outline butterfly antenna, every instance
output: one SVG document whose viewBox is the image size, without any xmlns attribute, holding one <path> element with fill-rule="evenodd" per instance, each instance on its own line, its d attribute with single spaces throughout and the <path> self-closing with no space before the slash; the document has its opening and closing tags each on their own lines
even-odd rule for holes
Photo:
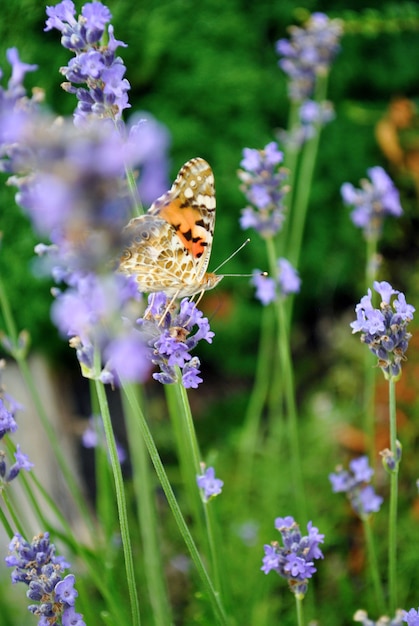
<svg viewBox="0 0 419 626">
<path fill-rule="evenodd" d="M 237 254 L 250 242 L 250 238 L 248 238 L 240 245 L 238 249 L 237 249 L 226 259 L 214 270 L 214 273 L 217 273 L 219 269 L 225 265 L 228 262 Z"/>
</svg>

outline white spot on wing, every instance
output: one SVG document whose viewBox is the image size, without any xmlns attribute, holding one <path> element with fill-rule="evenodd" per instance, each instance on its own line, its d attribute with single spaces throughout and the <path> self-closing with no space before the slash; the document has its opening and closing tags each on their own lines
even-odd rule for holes
<svg viewBox="0 0 419 626">
<path fill-rule="evenodd" d="M 197 199 L 198 204 L 204 206 L 208 209 L 214 209 L 215 207 L 215 198 L 212 196 L 207 195 L 203 194 L 198 194 Z"/>
</svg>

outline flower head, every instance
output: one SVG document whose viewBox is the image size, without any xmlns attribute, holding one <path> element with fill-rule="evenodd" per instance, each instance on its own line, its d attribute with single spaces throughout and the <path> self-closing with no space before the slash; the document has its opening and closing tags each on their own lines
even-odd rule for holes
<svg viewBox="0 0 419 626">
<path fill-rule="evenodd" d="M 339 42 L 342 32 L 342 24 L 340 20 L 330 19 L 323 13 L 313 13 L 303 28 L 293 26 L 289 27 L 290 39 L 282 39 L 277 42 L 277 52 L 281 57 L 279 65 L 289 78 L 289 98 L 294 101 L 301 101 L 312 97 L 317 77 L 328 72 L 333 59 L 339 50 Z"/>
<path fill-rule="evenodd" d="M 149 296 L 147 308 L 143 316 L 137 322 L 144 344 L 148 346 L 152 363 L 159 366 L 160 372 L 152 374 L 154 378 L 163 384 L 169 384 L 175 382 L 178 378 L 177 368 L 180 368 L 182 385 L 186 388 L 196 388 L 201 381 L 199 368 L 200 364 L 198 357 L 192 357 L 191 352 L 202 339 L 211 344 L 214 334 L 210 328 L 208 320 L 197 307 L 195 303 L 185 298 L 181 302 L 177 311 L 176 306 L 164 293 L 158 292 Z"/>
<path fill-rule="evenodd" d="M 360 181 L 361 188 L 357 189 L 350 183 L 344 183 L 341 188 L 341 193 L 344 204 L 355 207 L 351 214 L 351 218 L 355 226 L 363 229 L 365 237 L 377 236 L 381 233 L 383 218 L 387 215 L 391 215 L 398 218 L 403 212 L 400 202 L 399 193 L 392 181 L 381 166 L 377 166 L 366 170 L 371 180 L 365 179 Z"/>
<path fill-rule="evenodd" d="M 203 490 L 203 497 L 205 502 L 221 493 L 224 482 L 221 480 L 215 477 L 215 471 L 213 467 L 208 467 L 202 475 L 197 475 L 196 479 L 198 487 Z"/>
<path fill-rule="evenodd" d="M 240 222 L 242 229 L 253 228 L 264 237 L 269 237 L 274 235 L 281 229 L 284 218 L 284 212 L 283 199 L 288 189 L 285 183 L 287 173 L 285 169 L 279 165 L 283 162 L 283 155 L 275 142 L 271 142 L 262 150 L 246 148 L 243 151 L 243 157 L 238 175 L 242 183 L 241 188 L 251 206 L 246 207 L 242 212 Z"/>
<path fill-rule="evenodd" d="M 14 418 L 12 413 L 6 407 L 4 400 L 0 396 L 0 441 L 4 436 L 4 435 L 10 432 L 15 432 L 17 429 L 17 424 Z"/>
<path fill-rule="evenodd" d="M 362 456 L 352 460 L 349 464 L 350 471 L 345 470 L 339 466 L 336 470 L 336 472 L 329 475 L 329 479 L 332 485 L 333 492 L 345 492 L 350 502 L 353 509 L 359 516 L 362 520 L 368 518 L 371 513 L 378 512 L 383 501 L 382 497 L 376 494 L 372 486 L 368 484 L 374 474 L 374 470 L 370 467 L 366 456 Z"/>
<path fill-rule="evenodd" d="M 256 288 L 256 297 L 264 306 L 274 301 L 279 297 L 284 297 L 290 294 L 299 292 L 301 283 L 298 273 L 290 263 L 284 258 L 279 258 L 277 262 L 277 274 L 274 278 L 267 276 L 259 270 L 254 270 L 252 279 L 252 283 Z"/>
<path fill-rule="evenodd" d="M 105 46 L 101 42 L 106 27 L 112 16 L 108 8 L 98 1 L 85 4 L 82 9 L 82 13 L 76 21 L 74 3 L 70 0 L 65 0 L 54 7 L 47 7 L 46 31 L 57 29 L 62 33 L 61 42 L 64 47 L 73 51 L 75 56 L 66 67 L 62 67 L 60 71 L 68 81 L 62 85 L 67 92 L 75 94 L 79 102 L 74 115 L 76 124 L 82 124 L 92 117 L 119 120 L 124 109 L 129 107 L 127 92 L 131 86 L 124 76 L 126 69 L 121 58 L 115 55 L 117 47 L 126 47 L 125 43 L 115 39 L 112 25 L 108 25 L 108 42 Z M 86 87 L 78 86 L 85 83 Z"/>
<path fill-rule="evenodd" d="M 415 309 L 412 305 L 406 303 L 406 299 L 404 294 L 393 289 L 390 284 L 384 281 L 380 282 L 375 281 L 373 286 L 375 291 L 380 294 L 382 300 L 379 309 L 375 309 L 372 304 L 372 293 L 370 289 L 357 305 L 355 309 L 357 319 L 350 324 L 353 333 L 361 331 L 361 341 L 367 345 L 372 353 L 378 357 L 378 364 L 387 379 L 399 380 L 401 373 L 401 362 L 406 359 L 405 355 L 411 335 L 407 330 L 408 323 L 412 320 Z M 391 302 L 391 298 L 396 295 L 398 297 Z"/>
<path fill-rule="evenodd" d="M 412 608 L 408 611 L 402 611 L 402 620 L 408 624 L 408 626 L 419 626 L 419 607 L 418 610 Z"/>
<path fill-rule="evenodd" d="M 64 576 L 64 570 L 70 566 L 62 557 L 55 555 L 55 546 L 50 541 L 48 532 L 36 536 L 30 544 L 20 534 L 16 533 L 9 545 L 9 554 L 5 560 L 8 567 L 13 567 L 12 578 L 12 583 L 23 582 L 28 586 L 27 597 L 36 603 L 29 606 L 28 610 L 39 618 L 38 624 L 56 624 L 61 619 L 64 626 L 74 625 L 85 626 L 82 616 L 74 611 L 75 600 L 78 594 L 74 586 L 75 578 L 72 574 Z M 72 622 L 68 617 L 72 615 Z"/>
<path fill-rule="evenodd" d="M 272 569 L 288 581 L 291 591 L 299 597 L 303 598 L 307 590 L 308 581 L 316 571 L 314 560 L 324 557 L 318 545 L 324 542 L 324 535 L 320 534 L 317 528 L 312 526 L 312 521 L 307 524 L 308 535 L 302 536 L 298 525 L 291 516 L 275 519 L 275 528 L 281 533 L 283 547 L 276 541 L 264 546 L 265 553 L 261 570 L 267 575 Z"/>
<path fill-rule="evenodd" d="M 102 418 L 98 415 L 90 417 L 86 427 L 82 434 L 81 440 L 82 444 L 85 448 L 95 448 L 99 446 L 107 450 L 106 440 Z M 121 464 L 126 460 L 126 452 L 124 448 L 115 437 L 115 442 L 118 459 Z"/>
</svg>

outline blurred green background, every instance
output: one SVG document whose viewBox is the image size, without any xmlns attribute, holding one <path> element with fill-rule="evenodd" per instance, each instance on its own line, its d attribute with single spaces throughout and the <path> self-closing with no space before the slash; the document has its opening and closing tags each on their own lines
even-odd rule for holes
<svg viewBox="0 0 419 626">
<path fill-rule="evenodd" d="M 287 35 L 287 26 L 300 23 L 311 11 L 321 11 L 345 21 L 345 33 L 329 79 L 329 98 L 335 105 L 336 118 L 323 130 L 311 197 L 300 269 L 303 287 L 295 303 L 296 321 L 293 338 L 299 402 L 311 401 L 304 435 L 306 459 L 313 484 L 319 484 L 325 473 L 322 451 L 338 418 L 351 420 L 360 407 L 350 404 L 360 396 L 358 371 L 362 368 L 362 348 L 350 334 L 349 326 L 355 305 L 364 293 L 365 248 L 361 233 L 353 227 L 338 191 L 345 180 L 357 185 L 369 167 L 382 164 L 400 187 L 404 215 L 400 220 L 388 219 L 380 247 L 384 260 L 379 280 L 389 280 L 395 288 L 406 291 L 407 301 L 416 304 L 419 291 L 417 258 L 418 202 L 414 181 L 391 168 L 376 141 L 374 127 L 396 95 L 416 101 L 419 94 L 419 4 L 406 2 L 358 1 L 293 2 L 285 0 L 135 0 L 109 0 L 116 37 L 129 45 L 119 50 L 127 67 L 132 109 L 126 113 L 148 111 L 168 128 L 172 138 L 170 153 L 172 177 L 187 159 L 200 155 L 209 161 L 215 173 L 217 196 L 217 220 L 210 271 L 232 253 L 250 233 L 240 230 L 238 219 L 246 201 L 238 188 L 237 172 L 243 147 L 262 148 L 287 124 L 288 108 L 286 79 L 277 64 L 275 41 Z M 228 450 L 235 428 L 241 424 L 255 364 L 261 306 L 255 299 L 247 278 L 227 278 L 201 301 L 216 334 L 213 346 L 200 346 L 204 384 L 190 395 L 194 414 L 203 418 L 196 423 L 203 450 L 224 441 Z M 33 346 L 62 368 L 79 371 L 74 355 L 49 322 L 49 282 L 35 278 L 32 269 L 35 238 L 26 219 L 14 205 L 13 189 L 0 185 L 0 230 L 4 234 L 0 255 L 0 272 L 8 288 L 19 328 L 30 330 Z M 59 67 L 67 64 L 72 54 L 60 46 L 58 32 L 44 33 L 45 7 L 39 0 L 2 1 L 0 65 L 6 81 L 9 75 L 4 50 L 17 45 L 23 61 L 39 64 L 39 71 L 28 75 L 26 85 L 45 88 L 47 105 L 56 113 L 71 115 L 77 102 L 61 90 Z M 266 267 L 264 243 L 253 234 L 251 243 L 223 269 L 231 273 L 250 273 L 254 267 Z M 326 566 L 330 575 L 322 599 L 326 603 L 340 591 L 349 593 L 342 564 L 335 555 Z M 334 548 L 345 548 L 355 520 L 343 518 L 343 506 L 326 532 Z M 401 538 L 407 550 L 404 571 L 407 581 L 413 581 L 417 567 L 409 547 L 408 520 L 403 523 Z M 161 416 L 157 438 L 164 457 L 173 461 L 171 437 Z M 407 415 L 417 399 L 408 392 L 417 385 L 417 375 L 413 373 L 407 384 L 399 383 Z M 412 495 L 406 479 L 415 476 L 415 457 L 406 454 L 405 503 Z M 313 508 L 329 518 L 323 494 L 312 489 Z M 417 437 L 411 425 L 405 451 L 413 453 Z M 333 390 L 334 398 L 340 397 L 340 415 L 324 391 Z M 317 411 L 322 418 L 313 425 L 309 420 Z M 158 414 L 162 409 L 150 402 L 151 410 Z M 330 457 L 327 471 L 332 470 L 335 458 Z M 152 395 L 162 390 L 153 382 Z M 415 362 L 413 349 L 408 362 Z M 261 582 L 274 586 L 278 581 Z M 242 575 L 237 562 L 237 578 Z"/>
</svg>

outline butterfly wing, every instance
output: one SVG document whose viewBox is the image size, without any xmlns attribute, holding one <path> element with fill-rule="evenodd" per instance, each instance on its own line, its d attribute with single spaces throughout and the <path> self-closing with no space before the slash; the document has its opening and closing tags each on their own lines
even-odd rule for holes
<svg viewBox="0 0 419 626">
<path fill-rule="evenodd" d="M 165 220 L 172 226 L 183 245 L 185 252 L 191 255 L 195 260 L 196 278 L 201 281 L 207 269 L 210 257 L 215 223 L 215 213 L 216 203 L 215 198 L 214 177 L 211 167 L 203 158 L 195 158 L 188 161 L 180 170 L 170 190 L 157 199 L 149 209 L 148 214 L 157 216 Z"/>
<path fill-rule="evenodd" d="M 147 292 L 163 291 L 170 295 L 178 297 L 188 296 L 216 285 L 221 278 L 206 273 L 210 256 L 215 220 L 215 197 L 213 172 L 207 162 L 200 158 L 196 158 L 187 162 L 181 169 L 170 190 L 155 201 L 146 214 L 130 221 L 125 230 L 127 245 L 120 260 L 120 271 L 136 275 L 140 290 Z"/>
</svg>

